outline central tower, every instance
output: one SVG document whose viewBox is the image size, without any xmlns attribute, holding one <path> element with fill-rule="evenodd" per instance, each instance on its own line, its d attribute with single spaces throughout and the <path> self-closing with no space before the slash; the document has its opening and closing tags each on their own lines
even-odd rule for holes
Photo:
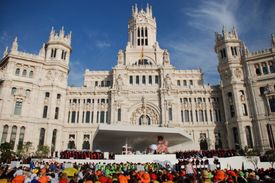
<svg viewBox="0 0 275 183">
<path fill-rule="evenodd" d="M 137 65 L 139 66 L 144 65 L 155 65 L 162 66 L 160 65 L 170 66 L 170 62 L 169 55 L 168 51 L 160 48 L 156 38 L 157 30 L 156 18 L 153 16 L 152 7 L 147 4 L 146 9 L 138 9 L 137 5 L 132 6 L 132 13 L 131 17 L 128 22 L 128 39 L 127 43 L 126 50 L 119 50 L 118 55 L 118 62 L 117 66 L 120 67 L 127 65 L 127 66 L 132 65 L 130 66 Z"/>
<path fill-rule="evenodd" d="M 131 48 L 142 47 L 152 47 L 156 42 L 156 21 L 155 17 L 152 16 L 152 7 L 147 4 L 146 10 L 145 11 L 142 9 L 139 11 L 136 5 L 132 7 L 132 16 L 128 23 L 128 44 Z"/>
</svg>

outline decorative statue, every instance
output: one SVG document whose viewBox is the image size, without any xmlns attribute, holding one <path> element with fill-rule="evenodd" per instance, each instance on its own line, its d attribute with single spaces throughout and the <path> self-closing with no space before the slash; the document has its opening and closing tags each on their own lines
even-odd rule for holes
<svg viewBox="0 0 275 183">
<path fill-rule="evenodd" d="M 169 54 L 167 50 L 165 49 L 163 53 L 163 59 L 164 63 L 169 63 L 170 61 Z"/>
<path fill-rule="evenodd" d="M 120 90 L 122 89 L 123 81 L 123 80 L 120 74 L 119 73 L 117 80 L 116 81 L 117 89 Z"/>
<path fill-rule="evenodd" d="M 272 47 L 275 48 L 275 35 L 273 33 L 272 36 Z"/>
<path fill-rule="evenodd" d="M 168 73 L 165 78 L 165 86 L 167 89 L 171 89 L 172 82 L 170 77 Z"/>
<path fill-rule="evenodd" d="M 118 60 L 118 64 L 123 64 L 123 57 L 124 57 L 122 49 L 121 51 L 120 49 L 117 56 L 118 58 L 117 57 Z"/>
</svg>

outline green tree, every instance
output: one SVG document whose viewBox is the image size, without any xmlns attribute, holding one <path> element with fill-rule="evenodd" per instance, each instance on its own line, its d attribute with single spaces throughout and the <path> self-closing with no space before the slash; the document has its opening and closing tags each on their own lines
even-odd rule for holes
<svg viewBox="0 0 275 183">
<path fill-rule="evenodd" d="M 0 146 L 0 150 L 1 156 L 0 158 L 1 162 L 10 163 L 11 160 L 15 157 L 15 153 L 13 151 L 12 147 L 10 143 L 4 142 L 6 143 L 2 143 Z"/>
<path fill-rule="evenodd" d="M 31 152 L 32 146 L 32 142 L 26 141 L 28 142 L 26 142 L 19 148 L 18 148 L 17 152 L 17 156 L 21 158 L 24 157 L 24 158 L 29 157 Z"/>
<path fill-rule="evenodd" d="M 273 150 L 267 150 L 265 153 L 265 155 L 270 164 L 271 164 L 272 168 L 274 168 L 275 158 L 275 150 L 271 149 Z"/>
<path fill-rule="evenodd" d="M 41 158 L 46 157 L 47 157 L 50 151 L 50 148 L 48 146 L 44 145 L 38 145 L 37 148 L 36 153 L 35 153 L 37 157 Z"/>
<path fill-rule="evenodd" d="M 258 168 L 259 153 L 258 151 L 254 149 L 251 149 L 246 152 L 246 157 L 248 161 L 252 163 L 255 169 Z"/>
</svg>

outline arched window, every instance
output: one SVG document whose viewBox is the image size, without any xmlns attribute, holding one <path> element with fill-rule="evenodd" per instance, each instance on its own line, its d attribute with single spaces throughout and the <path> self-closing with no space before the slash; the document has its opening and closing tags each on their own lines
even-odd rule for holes
<svg viewBox="0 0 275 183">
<path fill-rule="evenodd" d="M 75 123 L 76 121 L 76 111 L 72 111 L 71 116 L 71 123 Z"/>
<path fill-rule="evenodd" d="M 84 137 L 82 147 L 83 150 L 89 150 L 90 149 L 90 145 L 89 141 L 90 139 L 90 135 L 84 135 Z"/>
<path fill-rule="evenodd" d="M 58 119 L 59 115 L 59 107 L 56 107 L 55 110 L 55 115 L 54 119 Z"/>
<path fill-rule="evenodd" d="M 54 49 L 52 47 L 51 52 L 51 57 L 54 57 Z"/>
<path fill-rule="evenodd" d="M 233 135 L 235 146 L 236 149 L 239 149 L 240 148 L 239 139 L 238 131 L 237 127 L 233 127 L 232 129 Z"/>
<path fill-rule="evenodd" d="M 45 92 L 45 98 L 49 98 L 50 97 L 50 93 L 49 92 Z"/>
<path fill-rule="evenodd" d="M 68 149 L 76 149 L 75 142 L 75 135 L 74 134 L 70 134 L 69 136 Z"/>
<path fill-rule="evenodd" d="M 61 94 L 57 94 L 57 99 L 61 99 Z"/>
<path fill-rule="evenodd" d="M 253 144 L 251 131 L 251 127 L 250 126 L 246 126 L 245 129 L 246 134 L 247 144 L 248 148 L 253 148 Z"/>
<path fill-rule="evenodd" d="M 184 112 L 184 116 L 185 122 L 190 122 L 189 115 L 189 110 L 185 110 Z"/>
<path fill-rule="evenodd" d="M 23 70 L 22 75 L 22 76 L 26 77 L 27 75 L 27 70 Z"/>
<path fill-rule="evenodd" d="M 45 133 L 45 129 L 43 128 L 40 129 L 39 142 L 39 146 L 43 146 L 44 145 Z"/>
<path fill-rule="evenodd" d="M 30 71 L 29 74 L 29 78 L 32 78 L 33 76 L 33 71 Z"/>
<path fill-rule="evenodd" d="M 275 73 L 275 62 L 273 61 L 269 61 L 268 63 L 270 72 L 273 73 Z"/>
<path fill-rule="evenodd" d="M 55 48 L 53 49 L 52 47 L 51 52 L 51 58 L 55 58 L 56 56 L 57 49 Z"/>
<path fill-rule="evenodd" d="M 230 92 L 227 93 L 228 99 L 228 100 L 231 104 L 232 102 L 232 93 Z"/>
<path fill-rule="evenodd" d="M 46 118 L 47 118 L 48 106 L 44 106 L 43 111 L 43 116 L 41 117 Z"/>
<path fill-rule="evenodd" d="M 118 111 L 118 116 L 117 120 L 120 121 L 121 121 L 121 108 L 119 108 Z"/>
<path fill-rule="evenodd" d="M 54 129 L 53 131 L 52 138 L 51 151 L 52 152 L 56 151 L 55 150 L 56 142 L 57 133 L 57 129 Z"/>
<path fill-rule="evenodd" d="M 268 99 L 270 110 L 271 112 L 275 112 L 275 96 L 273 95 L 274 96 L 270 96 Z"/>
<path fill-rule="evenodd" d="M 259 64 L 255 64 L 254 66 L 255 68 L 255 72 L 257 76 L 260 76 L 262 72 L 261 71 Z"/>
<path fill-rule="evenodd" d="M 17 88 L 16 87 L 12 87 L 11 94 L 12 95 L 14 95 L 16 92 Z"/>
<path fill-rule="evenodd" d="M 151 125 L 151 121 L 149 116 L 147 115 L 142 115 L 139 119 L 139 125 Z"/>
<path fill-rule="evenodd" d="M 21 115 L 22 106 L 22 102 L 20 101 L 16 101 L 15 105 L 14 114 L 15 115 Z"/>
<path fill-rule="evenodd" d="M 85 123 L 89 123 L 90 121 L 90 113 L 91 115 L 90 111 L 86 111 L 86 118 Z"/>
<path fill-rule="evenodd" d="M 12 149 L 14 149 L 15 143 L 16 138 L 17 128 L 18 127 L 14 126 L 12 128 L 10 139 L 10 144 Z"/>
<path fill-rule="evenodd" d="M 134 65 L 152 65 L 152 61 L 151 63 L 148 59 L 140 59 L 133 64 Z"/>
<path fill-rule="evenodd" d="M 222 145 L 221 134 L 218 132 L 216 132 L 215 135 L 215 149 L 222 149 Z"/>
<path fill-rule="evenodd" d="M 18 67 L 15 72 L 15 75 L 18 76 L 20 75 L 20 69 Z"/>
<path fill-rule="evenodd" d="M 200 133 L 200 149 L 203 150 L 208 150 L 208 144 L 206 136 L 206 133 Z"/>
<path fill-rule="evenodd" d="M 30 96 L 30 89 L 26 89 L 26 92 L 25 93 L 27 97 Z"/>
<path fill-rule="evenodd" d="M 270 146 L 273 150 L 275 147 L 274 137 L 273 132 L 272 125 L 268 124 L 266 125 L 267 129 L 268 135 Z"/>
<path fill-rule="evenodd" d="M 246 104 L 242 104 L 242 111 L 244 116 L 247 116 L 248 115 L 247 110 Z"/>
<path fill-rule="evenodd" d="M 172 121 L 173 119 L 173 115 L 171 106 L 168 110 L 169 117 L 169 121 Z"/>
<path fill-rule="evenodd" d="M 8 133 L 9 126 L 8 125 L 4 125 L 4 126 L 2 134 L 1 143 L 2 143 L 6 142 Z"/>
<path fill-rule="evenodd" d="M 264 74 L 268 74 L 268 71 L 267 64 L 264 62 L 261 64 L 262 68 Z"/>
<path fill-rule="evenodd" d="M 203 110 L 199 110 L 199 121 L 204 121 L 204 117 Z"/>
<path fill-rule="evenodd" d="M 20 129 L 19 138 L 18 145 L 18 149 L 22 149 L 24 140 L 25 131 L 25 127 L 23 125 Z"/>
</svg>

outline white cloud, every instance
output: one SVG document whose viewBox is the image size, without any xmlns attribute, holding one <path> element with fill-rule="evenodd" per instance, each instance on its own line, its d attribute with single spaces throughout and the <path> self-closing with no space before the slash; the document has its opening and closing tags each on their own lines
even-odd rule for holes
<svg viewBox="0 0 275 183">
<path fill-rule="evenodd" d="M 196 69 L 201 68 L 205 78 L 206 83 L 209 82 L 213 84 L 217 84 L 219 80 L 219 75 L 217 71 L 217 66 L 218 62 L 214 49 L 215 40 L 214 35 L 215 32 L 221 32 L 222 26 L 225 25 L 230 32 L 234 25 L 238 27 L 238 23 L 237 14 L 240 4 L 238 0 L 222 0 L 218 1 L 212 0 L 210 1 L 200 1 L 200 3 L 187 9 L 185 8 L 183 12 L 188 18 L 186 24 L 190 26 L 189 30 L 193 30 L 196 34 L 185 33 L 185 30 L 181 31 L 179 37 L 184 37 L 181 39 L 176 39 L 168 41 L 168 46 L 172 52 L 171 56 L 176 66 L 182 69 Z M 186 22 L 186 19 L 182 19 L 182 21 Z"/>
<path fill-rule="evenodd" d="M 96 43 L 96 47 L 101 48 L 106 48 L 111 46 L 111 43 L 110 43 L 106 41 L 97 41 Z"/>
<path fill-rule="evenodd" d="M 7 46 L 9 45 L 7 44 L 11 44 L 9 42 L 11 38 L 11 36 L 5 31 L 3 31 L 0 37 L 0 41 L 2 45 Z"/>
<path fill-rule="evenodd" d="M 185 13 L 190 17 L 190 21 L 187 23 L 191 26 L 202 31 L 207 31 L 212 33 L 217 31 L 218 30 L 224 25 L 231 28 L 234 25 L 238 26 L 238 23 L 235 16 L 239 6 L 239 1 L 237 0 L 227 0 L 215 1 L 211 0 L 213 1 L 201 1 L 201 2 L 198 7 L 196 7 L 192 9 L 187 9 Z"/>
<path fill-rule="evenodd" d="M 94 43 L 96 44 L 91 45 L 90 49 L 93 49 L 94 47 L 95 45 L 95 47 L 100 49 L 105 48 L 107 48 L 111 46 L 111 43 L 110 43 L 108 34 L 104 32 L 96 30 L 90 31 L 86 30 L 88 31 L 85 31 L 88 37 L 89 41 L 93 42 Z"/>
</svg>

